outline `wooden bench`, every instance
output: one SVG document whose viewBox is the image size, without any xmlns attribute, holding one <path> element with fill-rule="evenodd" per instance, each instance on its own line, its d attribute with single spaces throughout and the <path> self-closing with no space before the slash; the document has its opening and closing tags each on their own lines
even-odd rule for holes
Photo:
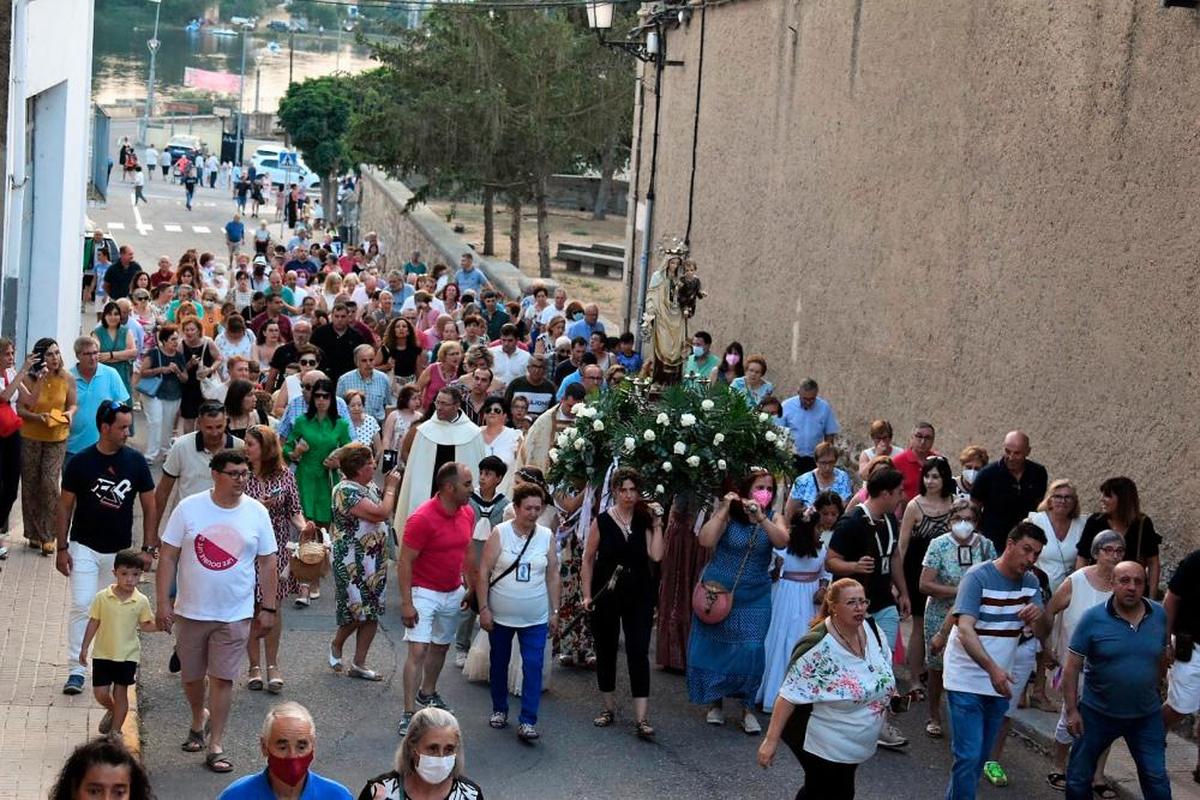
<svg viewBox="0 0 1200 800">
<path fill-rule="evenodd" d="M 599 242 L 591 245 L 590 249 L 596 252 L 609 255 L 624 256 L 625 252 L 624 245 L 617 243 L 605 243 Z"/>
<path fill-rule="evenodd" d="M 597 278 L 609 278 L 611 271 L 615 270 L 618 278 L 624 267 L 624 255 L 613 255 L 586 249 L 564 249 L 560 246 L 556 254 L 556 259 L 563 262 L 568 272 L 581 272 L 584 265 L 590 267 Z"/>
</svg>

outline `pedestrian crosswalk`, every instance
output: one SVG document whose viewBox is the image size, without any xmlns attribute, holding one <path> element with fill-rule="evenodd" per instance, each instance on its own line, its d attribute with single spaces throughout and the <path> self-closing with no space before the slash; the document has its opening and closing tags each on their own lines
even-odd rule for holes
<svg viewBox="0 0 1200 800">
<path fill-rule="evenodd" d="M 187 226 L 177 223 L 163 223 L 159 226 L 162 232 L 171 233 L 182 233 L 187 229 L 190 233 L 199 234 L 210 234 L 212 231 L 210 227 L 202 225 L 193 225 Z M 104 226 L 111 231 L 122 231 L 127 229 L 125 222 L 111 221 Z M 155 232 L 155 225 L 151 223 L 142 223 L 132 226 L 140 231 Z"/>
</svg>

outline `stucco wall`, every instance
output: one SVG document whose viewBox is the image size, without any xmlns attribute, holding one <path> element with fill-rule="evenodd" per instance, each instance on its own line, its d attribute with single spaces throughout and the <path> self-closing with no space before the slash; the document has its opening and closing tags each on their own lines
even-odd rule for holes
<svg viewBox="0 0 1200 800">
<path fill-rule="evenodd" d="M 1023 426 L 1052 476 L 1076 479 L 1086 506 L 1094 510 L 1101 478 L 1126 473 L 1142 487 L 1143 504 L 1168 539 L 1167 565 L 1200 543 L 1193 521 L 1200 457 L 1193 443 L 1200 408 L 1198 218 L 1195 188 L 1200 185 L 1200 21 L 1194 12 L 1160 9 L 1157 0 L 1057 3 L 1050 0 L 885 3 L 742 0 L 708 10 L 692 247 L 709 292 L 696 319 L 722 346 L 733 338 L 768 356 L 771 380 L 791 389 L 806 374 L 817 378 L 850 435 L 863 440 L 870 418 L 888 417 L 903 440 L 914 419 L 927 418 L 937 424 L 939 449 L 952 453 L 976 441 L 997 455 L 1005 430 Z M 686 62 L 665 71 L 655 238 L 684 235 L 700 25 L 698 14 L 667 37 L 668 58 Z M 643 193 L 654 98 L 650 94 L 644 122 Z"/>
</svg>

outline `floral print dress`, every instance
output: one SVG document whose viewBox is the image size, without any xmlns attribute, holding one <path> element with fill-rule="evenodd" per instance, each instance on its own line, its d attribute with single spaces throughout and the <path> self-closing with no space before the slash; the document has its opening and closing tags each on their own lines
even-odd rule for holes
<svg viewBox="0 0 1200 800">
<path fill-rule="evenodd" d="M 365 498 L 377 504 L 382 501 L 375 485 L 366 486 L 350 480 L 342 480 L 333 489 L 332 523 L 334 530 L 332 557 L 336 594 L 336 621 L 339 626 L 359 622 L 374 622 L 381 617 L 385 608 L 387 567 L 386 552 L 387 526 L 384 522 L 373 523 L 352 514 L 352 509 Z"/>
<path fill-rule="evenodd" d="M 289 573 L 285 579 L 284 572 L 290 561 L 287 545 L 291 540 L 293 527 L 292 519 L 301 512 L 299 493 L 294 477 L 289 470 L 285 469 L 275 475 L 263 477 L 253 473 L 246 484 L 246 494 L 262 503 L 268 510 L 276 540 L 278 551 L 277 569 L 280 575 L 276 595 L 276 607 L 288 595 L 298 593 L 300 585 Z M 256 601 L 261 603 L 261 598 L 256 587 Z"/>
<path fill-rule="evenodd" d="M 922 567 L 935 570 L 935 582 L 947 586 L 958 586 L 964 574 L 973 566 L 996 558 L 996 551 L 991 541 L 978 533 L 973 534 L 968 543 L 960 548 L 958 540 L 949 532 L 936 537 L 930 543 L 922 561 Z M 942 626 L 953 606 L 955 599 L 927 596 L 923 621 L 926 647 L 925 665 L 928 669 L 943 670 L 942 655 L 932 653 L 930 644 L 933 637 Z"/>
</svg>

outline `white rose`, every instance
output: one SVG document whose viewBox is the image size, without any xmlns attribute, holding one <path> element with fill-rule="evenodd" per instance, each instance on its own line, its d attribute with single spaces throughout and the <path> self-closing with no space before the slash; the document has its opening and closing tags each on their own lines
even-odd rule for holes
<svg viewBox="0 0 1200 800">
<path fill-rule="evenodd" d="M 592 429 L 598 432 L 604 430 L 604 423 L 599 420 L 595 420 L 592 424 Z"/>
<path fill-rule="evenodd" d="M 625 437 L 623 442 L 625 450 L 630 452 L 634 450 L 636 446 L 636 442 L 634 438 L 629 436 Z"/>
<path fill-rule="evenodd" d="M 719 471 L 725 471 L 727 467 L 727 462 L 723 459 L 718 459 L 717 464 Z"/>
<path fill-rule="evenodd" d="M 673 447 L 673 452 L 678 455 L 682 455 L 686 453 L 687 449 L 686 445 L 680 441 L 676 441 Z"/>
<path fill-rule="evenodd" d="M 596 416 L 597 412 L 595 408 L 586 405 L 581 407 L 575 408 L 574 413 L 578 416 L 588 418 L 593 418 Z"/>
<path fill-rule="evenodd" d="M 766 422 L 771 416 L 765 412 L 760 412 L 758 417 L 760 422 Z"/>
<path fill-rule="evenodd" d="M 556 442 L 559 447 L 565 447 L 569 445 L 569 437 L 564 433 L 560 433 L 556 438 Z"/>
<path fill-rule="evenodd" d="M 655 492 L 657 495 L 661 495 L 665 493 L 665 489 L 662 484 L 658 484 L 655 488 Z"/>
<path fill-rule="evenodd" d="M 673 469 L 673 465 L 668 461 L 664 461 L 662 465 L 663 472 L 669 472 Z"/>
<path fill-rule="evenodd" d="M 715 403 L 709 399 L 704 399 L 701 404 L 701 409 L 704 411 L 711 411 L 715 407 Z"/>
<path fill-rule="evenodd" d="M 576 427 L 572 426 L 564 429 L 563 433 L 569 438 L 574 438 L 580 433 Z"/>
<path fill-rule="evenodd" d="M 656 419 L 656 423 L 660 425 L 665 425 L 669 424 L 670 420 L 669 416 L 664 412 L 658 415 Z"/>
<path fill-rule="evenodd" d="M 680 425 L 685 428 L 694 425 L 696 421 L 696 417 L 689 413 L 681 414 L 680 421 Z"/>
<path fill-rule="evenodd" d="M 687 463 L 690 467 L 695 468 L 700 465 L 700 459 L 698 455 L 693 455 L 687 458 Z"/>
<path fill-rule="evenodd" d="M 725 435 L 719 432 L 714 435 L 713 444 L 716 445 L 720 445 L 725 439 Z"/>
<path fill-rule="evenodd" d="M 574 449 L 580 451 L 584 450 L 587 444 L 586 440 L 579 438 L 574 441 Z"/>
<path fill-rule="evenodd" d="M 778 440 L 778 436 L 772 431 L 768 431 L 765 435 L 766 440 L 769 442 L 774 442 Z"/>
<path fill-rule="evenodd" d="M 552 462 L 556 462 L 559 457 L 559 450 L 556 448 L 551 448 L 548 453 L 548 457 Z"/>
<path fill-rule="evenodd" d="M 646 441 L 651 442 L 655 440 L 656 436 L 653 430 L 648 429 L 643 432 L 643 437 Z"/>
</svg>

